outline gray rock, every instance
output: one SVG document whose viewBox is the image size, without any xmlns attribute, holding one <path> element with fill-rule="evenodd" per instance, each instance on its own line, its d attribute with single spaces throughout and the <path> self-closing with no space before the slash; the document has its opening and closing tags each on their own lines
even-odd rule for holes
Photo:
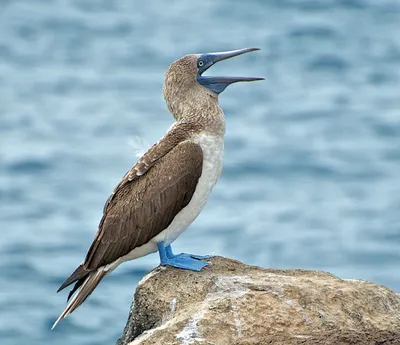
<svg viewBox="0 0 400 345">
<path fill-rule="evenodd" d="M 143 278 L 137 287 L 126 327 L 117 345 L 137 345 L 200 344 L 204 345 L 307 344 L 400 344 L 400 295 L 385 287 L 361 280 L 343 280 L 329 273 L 316 271 L 296 270 L 277 270 L 245 265 L 237 261 L 220 257 L 212 257 L 210 265 L 200 272 L 194 272 L 168 267 L 159 267 Z"/>
</svg>

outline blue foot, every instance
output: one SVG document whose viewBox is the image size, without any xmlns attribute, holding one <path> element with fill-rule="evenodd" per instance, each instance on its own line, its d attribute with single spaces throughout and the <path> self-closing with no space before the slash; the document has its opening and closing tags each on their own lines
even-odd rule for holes
<svg viewBox="0 0 400 345">
<path fill-rule="evenodd" d="M 209 263 L 200 261 L 194 258 L 189 254 L 184 254 L 174 255 L 170 246 L 165 247 L 163 242 L 157 243 L 160 256 L 161 266 L 171 266 L 184 269 L 195 271 L 199 271 L 203 268 Z"/>
<path fill-rule="evenodd" d="M 170 258 L 165 259 L 167 260 L 161 261 L 161 265 L 164 266 L 172 266 L 178 268 L 185 269 L 193 271 L 200 271 L 209 264 L 207 262 L 203 262 L 195 259 L 190 258 L 183 258 L 175 257 L 175 258 L 168 259 Z"/>
<path fill-rule="evenodd" d="M 204 256 L 187 253 L 174 254 L 172 251 L 172 249 L 171 245 L 169 245 L 165 247 L 166 255 L 169 258 L 179 257 L 186 258 L 194 258 L 192 259 L 202 260 L 211 258 L 213 256 L 207 255 Z"/>
</svg>

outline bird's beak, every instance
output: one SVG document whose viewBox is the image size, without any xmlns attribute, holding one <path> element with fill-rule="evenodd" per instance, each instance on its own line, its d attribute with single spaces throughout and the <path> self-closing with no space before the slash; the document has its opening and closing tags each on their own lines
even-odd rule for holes
<svg viewBox="0 0 400 345">
<path fill-rule="evenodd" d="M 198 67 L 198 72 L 197 81 L 202 85 L 218 94 L 225 90 L 227 86 L 233 83 L 246 81 L 247 82 L 253 81 L 264 80 L 264 78 L 256 77 L 239 77 L 207 76 L 202 76 L 203 71 L 204 72 L 217 62 L 221 61 L 243 54 L 254 51 L 261 50 L 258 48 L 245 48 L 241 49 L 232 51 L 222 52 L 203 54 L 199 57 L 197 61 Z"/>
</svg>

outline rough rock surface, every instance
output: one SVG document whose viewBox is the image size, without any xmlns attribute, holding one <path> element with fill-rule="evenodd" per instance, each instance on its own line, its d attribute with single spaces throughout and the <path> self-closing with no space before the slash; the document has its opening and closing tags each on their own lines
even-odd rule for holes
<svg viewBox="0 0 400 345">
<path fill-rule="evenodd" d="M 237 261 L 220 257 L 212 257 L 210 265 L 200 272 L 194 272 L 172 268 L 158 268 L 154 270 L 142 280 L 136 290 L 127 325 L 116 345 L 165 345 L 174 344 L 231 345 L 280 344 L 284 345 L 299 344 L 400 344 L 400 295 L 382 286 L 359 280 L 343 280 L 329 273 L 303 270 L 276 270 L 244 265 Z"/>
</svg>

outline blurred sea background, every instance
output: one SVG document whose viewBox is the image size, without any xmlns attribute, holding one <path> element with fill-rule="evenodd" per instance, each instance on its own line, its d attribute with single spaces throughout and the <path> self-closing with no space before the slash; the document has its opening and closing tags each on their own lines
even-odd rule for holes
<svg viewBox="0 0 400 345">
<path fill-rule="evenodd" d="M 135 135 L 153 143 L 162 136 L 172 122 L 162 97 L 163 74 L 172 61 L 188 53 L 221 51 L 256 46 L 263 50 L 216 65 L 207 74 L 266 76 L 266 82 L 232 85 L 219 97 L 227 119 L 226 149 L 224 171 L 205 209 L 196 221 L 174 244 L 174 250 L 205 254 L 214 253 L 264 267 L 324 270 L 347 279 L 362 279 L 385 285 L 400 293 L 400 2 L 396 0 L 248 0 L 157 1 L 61 0 L 1 0 L 0 9 L 0 343 L 6 345 L 37 344 L 114 344 L 124 328 L 133 294 L 139 280 L 160 262 L 157 253 L 123 265 L 103 281 L 86 303 L 51 332 L 50 327 L 64 307 L 67 292 L 56 293 L 57 288 L 83 259 L 97 229 L 104 202 L 123 175 L 137 159 L 129 141 Z"/>
</svg>

